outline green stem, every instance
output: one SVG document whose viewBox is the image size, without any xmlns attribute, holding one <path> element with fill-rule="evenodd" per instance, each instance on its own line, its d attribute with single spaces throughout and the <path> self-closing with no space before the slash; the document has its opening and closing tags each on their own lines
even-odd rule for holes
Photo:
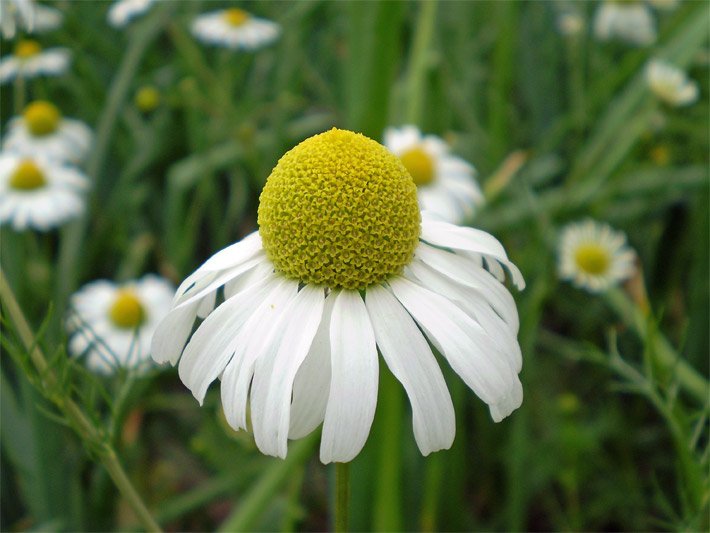
<svg viewBox="0 0 710 533">
<path fill-rule="evenodd" d="M 419 14 L 417 20 L 409 65 L 407 80 L 407 123 L 417 125 L 421 119 L 424 97 L 424 83 L 427 71 L 427 60 L 435 25 L 437 4 L 435 0 L 425 0 L 419 4 Z"/>
<path fill-rule="evenodd" d="M 615 289 L 606 292 L 606 299 L 611 306 L 632 329 L 645 341 L 652 343 L 652 354 L 660 368 L 668 372 L 672 372 L 682 388 L 694 397 L 701 405 L 705 405 L 710 394 L 710 389 L 707 380 L 676 352 L 664 336 L 657 332 L 649 332 L 648 315 L 632 302 L 621 290 Z"/>
<path fill-rule="evenodd" d="M 432 532 L 437 530 L 437 520 L 444 470 L 443 456 L 440 454 L 434 454 L 427 459 L 425 470 L 425 480 L 420 523 L 421 531 L 428 532 Z"/>
<path fill-rule="evenodd" d="M 87 448 L 96 450 L 101 462 L 106 469 L 121 493 L 133 510 L 147 531 L 160 531 L 160 527 L 154 520 L 126 474 L 112 446 L 106 442 L 100 430 L 95 427 L 83 411 L 73 400 L 65 395 L 58 386 L 58 379 L 35 340 L 35 337 L 18 303 L 1 267 L 0 268 L 0 297 L 8 315 L 15 327 L 42 381 L 42 387 L 54 404 L 59 408 L 83 441 L 87 444 Z"/>
<path fill-rule="evenodd" d="M 21 73 L 15 78 L 13 91 L 14 109 L 16 115 L 21 115 L 25 106 L 25 95 L 26 85 L 24 76 Z"/>
<path fill-rule="evenodd" d="M 349 512 L 349 473 L 350 463 L 335 463 L 335 525 L 334 532 L 344 532 L 348 531 Z"/>
</svg>

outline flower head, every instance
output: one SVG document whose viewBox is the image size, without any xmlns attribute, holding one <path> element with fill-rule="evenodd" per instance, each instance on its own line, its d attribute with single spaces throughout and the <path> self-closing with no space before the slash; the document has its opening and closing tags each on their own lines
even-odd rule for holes
<svg viewBox="0 0 710 533">
<path fill-rule="evenodd" d="M 45 231 L 62 224 L 66 221 L 77 216 L 83 212 L 84 206 L 83 192 L 88 186 L 88 179 L 76 169 L 51 160 L 21 156 L 3 151 L 0 155 L 0 223 L 10 223 L 18 231 L 29 227 Z"/>
<path fill-rule="evenodd" d="M 651 60 L 646 67 L 646 77 L 650 88 L 655 95 L 665 102 L 673 106 L 682 106 L 694 103 L 698 98 L 698 86 L 696 82 L 689 79 L 683 71 L 666 62 L 659 60 Z"/>
<path fill-rule="evenodd" d="M 563 229 L 559 245 L 559 271 L 562 278 L 573 282 L 576 286 L 595 293 L 604 291 L 631 276 L 635 270 L 634 264 L 635 254 L 626 244 L 626 237 L 623 233 L 613 230 L 610 226 L 590 220 L 570 224 Z"/>
<path fill-rule="evenodd" d="M 450 154 L 449 146 L 440 138 L 431 135 L 423 136 L 415 126 L 405 126 L 401 128 L 389 128 L 385 131 L 384 140 L 385 145 L 394 155 L 398 156 L 416 184 L 420 205 L 423 210 L 428 211 L 444 220 L 454 223 L 461 223 L 474 214 L 476 208 L 485 201 L 475 178 L 475 168 L 465 161 Z"/>
<path fill-rule="evenodd" d="M 281 158 L 266 183 L 259 206 L 259 231 L 214 255 L 179 286 L 171 311 L 157 329 L 151 350 L 155 361 L 179 363 L 179 376 L 201 403 L 211 382 L 221 376 L 222 403 L 227 421 L 235 429 L 247 429 L 247 405 L 257 446 L 267 455 L 286 456 L 288 439 L 302 438 L 322 423 L 321 461 L 349 461 L 357 455 L 366 441 L 375 412 L 378 384 L 378 350 L 409 396 L 412 407 L 415 438 L 423 454 L 450 447 L 455 431 L 453 406 L 440 369 L 428 342 L 432 343 L 464 381 L 489 405 L 493 419 L 499 421 L 521 405 L 522 390 L 518 375 L 522 361 L 517 339 L 518 319 L 515 304 L 502 282 L 506 269 L 520 288 L 523 278 L 493 236 L 471 228 L 462 228 L 418 214 L 415 187 L 402 162 L 379 144 L 356 133 L 334 129 L 306 140 Z M 190 338 L 197 316 L 205 318 Z M 215 308 L 218 291 L 225 300 Z"/>
<path fill-rule="evenodd" d="M 165 279 L 152 275 L 148 275 L 139 280 L 118 285 L 106 280 L 95 281 L 86 285 L 71 297 L 71 310 L 68 326 L 73 335 L 69 344 L 69 350 L 75 356 L 84 356 L 90 369 L 98 373 L 109 374 L 120 368 L 145 368 L 151 362 L 149 355 L 150 340 L 158 323 L 170 310 L 174 287 Z"/>
<path fill-rule="evenodd" d="M 155 0 L 115 0 L 109 9 L 107 16 L 110 25 L 117 28 L 123 28 L 133 19 L 145 13 L 151 7 Z"/>
<path fill-rule="evenodd" d="M 41 46 L 37 41 L 29 39 L 22 39 L 16 43 L 13 54 L 5 56 L 0 60 L 0 84 L 6 83 L 20 76 L 27 78 L 31 78 L 43 75 L 50 76 L 61 75 L 68 69 L 71 55 L 68 49 L 62 48 L 54 48 L 43 50 Z"/>
<path fill-rule="evenodd" d="M 58 108 L 48 101 L 35 101 L 27 105 L 21 117 L 16 117 L 10 121 L 8 131 L 3 143 L 3 149 L 22 155 L 32 155 L 76 163 L 82 162 L 88 153 L 92 140 L 91 130 L 81 121 L 63 118 Z"/>
<path fill-rule="evenodd" d="M 254 16 L 240 8 L 231 8 L 223 10 L 215 11 L 203 14 L 197 17 L 192 24 L 192 32 L 194 36 L 205 43 L 235 49 L 241 49 L 254 50 L 265 46 L 276 40 L 280 33 L 280 26 L 275 22 Z"/>
<path fill-rule="evenodd" d="M 596 10 L 594 22 L 594 32 L 597 38 L 601 40 L 619 39 L 628 43 L 646 47 L 656 41 L 656 30 L 652 10 L 644 2 L 635 0 L 629 1 L 605 0 Z"/>
</svg>

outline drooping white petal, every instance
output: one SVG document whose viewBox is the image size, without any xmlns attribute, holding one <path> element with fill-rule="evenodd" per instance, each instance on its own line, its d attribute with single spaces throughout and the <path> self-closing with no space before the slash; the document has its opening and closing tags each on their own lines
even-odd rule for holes
<svg viewBox="0 0 710 533">
<path fill-rule="evenodd" d="M 151 345 L 151 356 L 158 363 L 170 362 L 171 365 L 175 365 L 180 357 L 184 346 L 191 332 L 200 300 L 198 300 L 173 309 L 159 324 L 154 334 Z"/>
<path fill-rule="evenodd" d="M 522 404 L 523 396 L 523 392 L 522 385 L 516 375 L 511 391 L 497 403 L 489 405 L 489 411 L 494 422 L 499 422 L 508 416 Z"/>
<path fill-rule="evenodd" d="M 506 267 L 511 274 L 514 283 L 521 291 L 525 286 L 525 282 L 519 270 L 508 258 L 501 244 L 491 235 L 483 231 L 467 227 L 461 227 L 441 221 L 423 218 L 422 223 L 421 239 L 433 245 L 480 254 L 496 260 Z"/>
<path fill-rule="evenodd" d="M 426 341 L 412 319 L 397 300 L 384 288 L 376 286 L 368 288 L 366 295 L 366 305 L 380 350 L 390 370 L 405 388 L 412 407 L 414 434 L 421 453 L 425 456 L 434 451 L 450 448 L 455 435 L 455 423 L 454 408 L 441 371 Z"/>
<path fill-rule="evenodd" d="M 508 394 L 517 377 L 507 360 L 476 322 L 469 317 L 451 301 L 404 278 L 390 279 L 390 285 L 395 295 L 449 362 L 452 367 L 483 401 L 489 404 L 497 403 Z"/>
<path fill-rule="evenodd" d="M 263 453 L 284 458 L 287 452 L 287 442 L 290 423 L 290 412 L 293 384 L 297 372 L 309 351 L 322 317 L 325 298 L 323 288 L 307 284 L 301 289 L 296 297 L 290 301 L 274 328 L 279 331 L 278 340 L 274 345 L 278 349 L 269 352 L 256 361 L 251 394 L 252 421 L 256 444 Z"/>
<path fill-rule="evenodd" d="M 225 417 L 230 426 L 236 430 L 247 428 L 246 412 L 250 386 L 256 361 L 278 347 L 279 331 L 275 326 L 290 301 L 297 295 L 298 283 L 291 280 L 276 278 L 278 281 L 243 326 L 241 332 L 226 349 L 234 354 L 222 376 L 221 396 Z"/>
<path fill-rule="evenodd" d="M 333 305 L 335 299 L 332 292 L 325 300 L 322 319 L 313 341 L 309 352 L 298 371 L 294 381 L 289 434 L 289 439 L 299 439 L 311 433 L 317 426 L 323 422 L 329 393 L 331 376 L 330 345 L 330 323 Z"/>
<path fill-rule="evenodd" d="M 377 399 L 379 372 L 375 337 L 367 310 L 358 291 L 343 290 L 336 294 L 330 328 L 331 360 L 331 384 L 321 438 L 320 459 L 325 464 L 335 461 L 340 462 L 347 462 L 353 459 L 362 449 L 369 433 L 374 416 Z"/>
</svg>

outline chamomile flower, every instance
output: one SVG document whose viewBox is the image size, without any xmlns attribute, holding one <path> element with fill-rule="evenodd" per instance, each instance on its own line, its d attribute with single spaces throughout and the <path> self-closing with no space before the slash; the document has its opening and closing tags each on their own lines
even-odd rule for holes
<svg viewBox="0 0 710 533">
<path fill-rule="evenodd" d="M 130 21 L 139 16 L 145 14 L 156 0 L 115 0 L 109 9 L 107 16 L 110 25 L 117 28 L 125 27 Z"/>
<path fill-rule="evenodd" d="M 194 36 L 205 43 L 235 49 L 241 49 L 254 50 L 265 46 L 276 40 L 280 33 L 280 26 L 275 22 L 254 16 L 240 8 L 230 8 L 223 10 L 210 12 L 197 16 L 192 25 L 192 32 Z"/>
<path fill-rule="evenodd" d="M 688 78 L 684 71 L 670 64 L 660 60 L 651 60 L 646 67 L 646 76 L 648 84 L 652 92 L 659 98 L 665 102 L 673 106 L 682 106 L 691 104 L 697 101 L 698 97 L 698 86 L 696 82 Z"/>
<path fill-rule="evenodd" d="M 648 5 L 639 0 L 605 0 L 596 10 L 594 22 L 594 32 L 597 38 L 601 40 L 618 39 L 636 45 L 647 46 L 656 41 L 656 28 L 652 10 Z"/>
<path fill-rule="evenodd" d="M 70 63 L 71 57 L 69 50 L 64 48 L 51 48 L 44 51 L 37 41 L 29 39 L 18 40 L 12 54 L 0 59 L 0 84 L 6 83 L 18 77 L 31 78 L 43 75 L 48 76 L 60 75 L 67 71 Z"/>
<path fill-rule="evenodd" d="M 16 117 L 10 121 L 7 134 L 3 142 L 3 149 L 23 155 L 31 155 L 42 156 L 68 162 L 79 163 L 86 157 L 92 141 L 92 133 L 88 126 L 81 121 L 63 118 L 58 108 L 48 101 L 34 101 L 25 108 L 21 117 Z"/>
<path fill-rule="evenodd" d="M 563 229 L 559 244 L 559 272 L 562 279 L 568 280 L 578 287 L 594 293 L 602 292 L 628 278 L 635 272 L 635 253 L 626 245 L 626 236 L 621 232 L 613 230 L 610 226 L 590 220 L 570 224 Z"/>
<path fill-rule="evenodd" d="M 82 213 L 84 209 L 83 191 L 88 187 L 88 180 L 79 170 L 56 161 L 22 156 L 11 153 L 1 152 L 0 157 L 0 223 L 9 223 L 18 231 L 31 228 L 45 231 L 60 225 Z"/>
<path fill-rule="evenodd" d="M 479 230 L 460 227 L 420 214 L 414 182 L 399 158 L 374 141 L 356 133 L 334 129 L 305 140 L 280 158 L 261 194 L 258 214 L 259 230 L 214 255 L 183 282 L 176 293 L 171 312 L 158 327 L 151 346 L 154 360 L 179 364 L 179 376 L 201 404 L 211 382 L 221 377 L 221 397 L 227 422 L 235 429 L 247 429 L 247 406 L 257 447 L 265 454 L 285 457 L 288 439 L 302 438 L 323 423 L 320 456 L 322 463 L 351 461 L 360 451 L 370 431 L 378 394 L 378 352 L 407 393 L 412 407 L 414 435 L 422 454 L 450 447 L 455 435 L 454 407 L 430 342 L 476 394 L 488 404 L 493 419 L 500 422 L 522 402 L 522 388 L 518 376 L 523 361 L 517 340 L 518 318 L 514 300 L 503 284 L 506 269 L 519 289 L 525 282 L 497 239 Z M 190 338 L 197 316 L 205 318 Z"/>
<path fill-rule="evenodd" d="M 431 135 L 424 136 L 415 126 L 404 126 L 400 128 L 388 128 L 384 135 L 384 145 L 399 158 L 414 180 L 422 209 L 430 212 L 447 221 L 458 224 L 471 217 L 484 200 L 482 193 L 475 179 L 475 170 L 472 165 L 460 158 L 450 154 L 449 146 L 441 138 Z"/>
<path fill-rule="evenodd" d="M 175 287 L 166 280 L 154 275 L 148 275 L 138 280 L 119 285 L 105 280 L 90 282 L 71 297 L 71 311 L 67 326 L 73 334 L 69 344 L 69 350 L 72 355 L 85 357 L 86 364 L 92 371 L 103 374 L 111 374 L 120 367 L 134 369 L 145 369 L 152 363 L 149 352 L 151 338 L 159 321 L 163 319 L 170 309 Z"/>
</svg>

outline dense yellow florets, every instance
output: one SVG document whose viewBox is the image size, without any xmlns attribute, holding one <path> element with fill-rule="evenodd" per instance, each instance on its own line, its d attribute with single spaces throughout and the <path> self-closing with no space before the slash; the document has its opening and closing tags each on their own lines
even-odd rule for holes
<svg viewBox="0 0 710 533">
<path fill-rule="evenodd" d="M 267 256 L 284 275 L 302 282 L 318 284 L 333 288 L 361 289 L 399 273 L 412 259 L 420 234 L 420 217 L 415 186 L 411 177 L 399 159 L 378 143 L 360 134 L 342 130 L 333 129 L 304 141 L 284 155 L 273 170 L 261 194 L 258 214 L 259 230 Z"/>
</svg>

